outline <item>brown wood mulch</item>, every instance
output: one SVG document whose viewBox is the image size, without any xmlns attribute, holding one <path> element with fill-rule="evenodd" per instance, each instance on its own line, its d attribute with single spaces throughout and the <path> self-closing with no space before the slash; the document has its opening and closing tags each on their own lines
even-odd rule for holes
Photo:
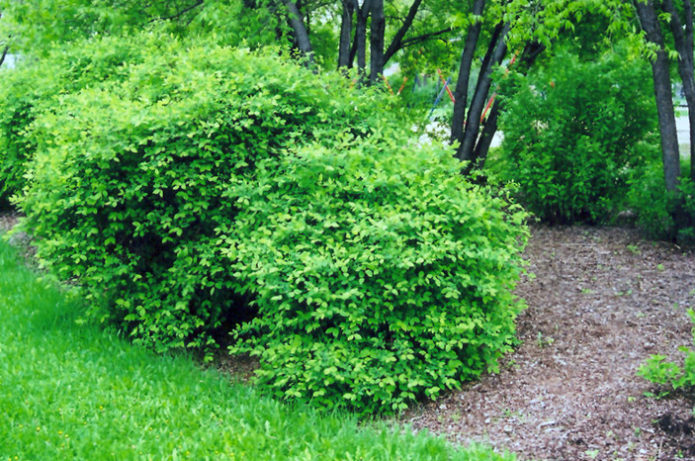
<svg viewBox="0 0 695 461">
<path fill-rule="evenodd" d="M 682 361 L 678 346 L 692 345 L 691 324 L 686 313 L 688 307 L 695 308 L 695 255 L 672 245 L 643 241 L 635 231 L 617 228 L 534 227 L 526 255 L 535 278 L 525 277 L 516 290 L 529 306 L 518 318 L 518 336 L 524 342 L 507 357 L 499 374 L 489 375 L 437 401 L 412 410 L 401 418 L 417 430 L 426 429 L 458 443 L 478 441 L 518 453 L 520 460 L 695 460 L 695 420 L 693 416 L 694 401 L 688 395 L 656 400 L 644 396 L 653 386 L 635 374 L 641 363 L 652 354 L 664 354 L 675 360 Z"/>
<path fill-rule="evenodd" d="M 17 222 L 19 215 L 15 213 L 0 212 L 0 232 L 5 232 L 11 230 Z"/>
<path fill-rule="evenodd" d="M 645 241 L 633 230 L 618 228 L 567 227 L 551 228 L 535 226 L 526 253 L 532 277 L 524 277 L 516 292 L 529 304 L 518 320 L 518 335 L 522 344 L 504 359 L 501 370 L 444 397 L 411 410 L 398 419 L 418 430 L 426 429 L 461 445 L 474 441 L 517 453 L 520 460 L 695 460 L 695 396 L 683 395 L 657 400 L 644 396 L 655 387 L 634 373 L 650 354 L 664 354 L 674 361 L 683 359 L 678 346 L 692 345 L 691 324 L 686 313 L 689 307 L 695 308 L 695 255 L 672 245 Z M 248 378 L 256 365 L 252 359 L 240 360 L 219 356 L 215 365 L 241 379 Z M 9 229 L 16 223 L 17 215 L 0 215 L 0 231 Z"/>
</svg>

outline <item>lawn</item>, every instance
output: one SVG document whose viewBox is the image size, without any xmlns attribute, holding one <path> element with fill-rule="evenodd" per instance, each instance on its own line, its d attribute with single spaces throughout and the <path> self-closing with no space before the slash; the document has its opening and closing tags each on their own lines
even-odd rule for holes
<svg viewBox="0 0 695 461">
<path fill-rule="evenodd" d="M 480 447 L 457 448 L 427 434 L 391 428 L 384 423 L 360 424 L 356 418 L 345 414 L 323 414 L 304 406 L 289 406 L 258 395 L 252 387 L 228 382 L 228 378 L 215 371 L 202 369 L 186 356 L 157 356 L 93 325 L 81 325 L 79 321 L 82 304 L 75 293 L 19 264 L 16 252 L 0 239 L 0 432 L 0 460 L 107 459 L 247 459 L 251 460 L 284 459 L 515 460 L 512 455 L 500 455 Z"/>
</svg>

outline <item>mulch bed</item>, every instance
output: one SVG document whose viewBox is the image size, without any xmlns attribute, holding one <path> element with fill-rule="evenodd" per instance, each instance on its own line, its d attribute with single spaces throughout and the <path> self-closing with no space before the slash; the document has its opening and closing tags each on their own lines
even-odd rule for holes
<svg viewBox="0 0 695 461">
<path fill-rule="evenodd" d="M 692 343 L 691 324 L 686 314 L 688 306 L 695 308 L 695 255 L 672 245 L 643 241 L 635 231 L 617 228 L 534 227 L 526 255 L 535 278 L 525 277 L 516 291 L 529 304 L 518 320 L 518 334 L 523 344 L 506 358 L 499 374 L 489 375 L 437 401 L 412 410 L 401 419 L 417 429 L 427 429 L 460 444 L 475 440 L 518 453 L 520 459 L 551 460 L 695 460 L 695 422 L 692 412 L 695 402 L 684 395 L 656 401 L 644 396 L 654 386 L 635 375 L 640 364 L 651 354 L 663 354 L 680 361 L 682 356 L 676 348 Z"/>
<path fill-rule="evenodd" d="M 6 213 L 0 212 L 0 232 L 5 232 L 10 230 L 17 222 L 19 215 L 15 213 Z"/>
<path fill-rule="evenodd" d="M 660 400 L 644 397 L 645 392 L 655 391 L 655 387 L 635 374 L 640 364 L 651 354 L 664 354 L 675 360 L 683 357 L 677 347 L 691 344 L 691 324 L 686 314 L 688 307 L 695 307 L 695 255 L 672 245 L 645 241 L 633 230 L 618 228 L 567 227 L 552 228 L 535 226 L 526 253 L 532 277 L 524 277 L 516 292 L 529 304 L 518 320 L 518 335 L 522 345 L 504 359 L 500 373 L 488 375 L 438 400 L 410 410 L 399 419 L 417 430 L 426 429 L 458 443 L 481 442 L 517 453 L 521 460 L 695 460 L 695 396 L 679 395 Z M 258 365 L 253 358 L 238 359 L 221 353 L 215 360 L 215 366 L 243 380 L 247 379 Z M 9 229 L 16 223 L 17 215 L 0 215 L 0 231 Z"/>
</svg>

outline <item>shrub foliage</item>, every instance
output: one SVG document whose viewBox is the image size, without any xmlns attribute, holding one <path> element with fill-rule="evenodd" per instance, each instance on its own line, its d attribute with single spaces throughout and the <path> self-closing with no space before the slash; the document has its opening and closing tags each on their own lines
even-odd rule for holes
<svg viewBox="0 0 695 461">
<path fill-rule="evenodd" d="M 521 269 L 520 253 L 525 240 L 524 214 L 499 195 L 494 198 L 465 182 L 446 150 L 412 148 L 404 132 L 373 107 L 383 100 L 367 92 L 358 95 L 341 76 L 318 76 L 286 60 L 221 47 L 203 46 L 180 52 L 153 53 L 129 68 L 126 77 L 61 97 L 58 109 L 44 112 L 31 124 L 31 140 L 38 147 L 28 175 L 30 182 L 19 202 L 27 216 L 25 226 L 37 239 L 38 255 L 64 279 L 77 279 L 94 299 L 93 317 L 118 323 L 134 340 L 163 351 L 178 347 L 214 347 L 216 334 L 233 328 L 236 338 L 235 351 L 251 351 L 261 357 L 260 380 L 282 397 L 312 399 L 324 406 L 342 406 L 365 412 L 397 411 L 416 398 L 433 397 L 492 366 L 511 341 L 519 305 L 510 292 Z M 249 306 L 254 309 L 254 321 L 241 322 Z"/>
<path fill-rule="evenodd" d="M 676 191 L 666 191 L 663 167 L 658 163 L 654 162 L 635 172 L 627 198 L 627 204 L 637 215 L 636 225 L 648 238 L 667 240 L 672 241 L 684 246 L 695 247 L 695 183 L 683 174 Z M 687 162 L 682 162 L 681 171 L 686 172 L 690 170 Z"/>
<path fill-rule="evenodd" d="M 501 128 L 504 133 L 503 152 L 505 163 L 503 176 L 518 183 L 520 201 L 541 220 L 552 223 L 586 222 L 591 223 L 606 221 L 615 207 L 616 201 L 625 195 L 631 169 L 644 163 L 645 156 L 654 155 L 652 133 L 656 132 L 652 93 L 648 86 L 651 80 L 646 66 L 615 55 L 592 62 L 581 62 L 574 56 L 560 53 L 542 70 L 528 78 L 512 73 L 506 83 L 505 111 L 501 120 Z"/>
<path fill-rule="evenodd" d="M 127 72 L 127 66 L 141 61 L 145 47 L 154 48 L 160 37 L 155 34 L 144 34 L 127 41 L 121 38 L 106 37 L 99 40 L 82 41 L 70 47 L 55 48 L 39 62 L 20 62 L 20 69 L 3 71 L 0 76 L 0 208 L 8 207 L 11 196 L 21 191 L 25 183 L 26 164 L 32 157 L 36 147 L 33 138 L 27 135 L 26 131 L 39 114 L 53 110 L 60 106 L 60 96 L 112 79 L 123 79 Z"/>
<path fill-rule="evenodd" d="M 200 346 L 209 341 L 203 338 L 234 308 L 235 297 L 231 289 L 232 276 L 213 251 L 212 238 L 239 213 L 238 205 L 223 196 L 242 177 L 253 174 L 257 160 L 281 154 L 290 147 L 326 130 L 359 129 L 361 108 L 341 101 L 338 93 L 329 95 L 305 70 L 287 63 L 283 75 L 274 72 L 277 61 L 219 48 L 201 48 L 182 54 L 155 54 L 131 70 L 128 79 L 62 98 L 60 111 L 45 113 L 34 125 L 33 138 L 41 151 L 33 164 L 32 183 L 20 203 L 27 215 L 32 234 L 39 238 L 39 254 L 65 278 L 78 278 L 109 304 L 102 314 L 124 321 L 130 334 L 161 350 L 187 345 Z"/>
<path fill-rule="evenodd" d="M 510 292 L 519 272 L 519 247 L 525 240 L 521 212 L 506 213 L 506 202 L 466 185 L 458 173 L 459 166 L 447 150 L 409 150 L 390 138 L 355 143 L 348 137 L 331 149 L 311 145 L 295 155 L 272 160 L 263 165 L 256 181 L 247 185 L 249 206 L 234 224 L 241 236 L 229 258 L 248 292 L 254 292 L 260 315 L 236 331 L 243 341 L 234 349 L 251 350 L 261 357 L 263 367 L 258 376 L 281 396 L 309 397 L 323 404 L 340 401 L 350 408 L 369 411 L 400 410 L 416 398 L 432 398 L 493 366 L 513 337 L 515 316 L 519 307 Z"/>
</svg>

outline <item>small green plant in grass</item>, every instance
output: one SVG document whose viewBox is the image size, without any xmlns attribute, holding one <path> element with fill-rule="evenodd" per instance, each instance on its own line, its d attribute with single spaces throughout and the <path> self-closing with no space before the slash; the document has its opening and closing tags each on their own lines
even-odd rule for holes
<svg viewBox="0 0 695 461">
<path fill-rule="evenodd" d="M 537 344 L 539 348 L 543 348 L 547 346 L 551 346 L 554 342 L 554 338 L 553 338 L 549 336 L 544 336 L 540 330 L 537 334 Z"/>
<path fill-rule="evenodd" d="M 641 250 L 640 249 L 637 245 L 629 244 L 627 246 L 628 251 L 634 255 L 639 255 L 641 254 Z"/>
<path fill-rule="evenodd" d="M 691 391 L 695 390 L 695 350 L 685 346 L 683 346 L 678 349 L 686 355 L 681 365 L 674 362 L 667 361 L 665 356 L 661 355 L 653 355 L 638 369 L 638 375 L 648 380 L 665 388 L 656 394 L 652 393 L 650 395 L 658 398 L 667 395 L 673 391 L 680 390 Z M 688 315 L 695 324 L 695 310 L 689 309 Z M 693 345 L 695 345 L 695 328 L 693 328 Z"/>
</svg>

